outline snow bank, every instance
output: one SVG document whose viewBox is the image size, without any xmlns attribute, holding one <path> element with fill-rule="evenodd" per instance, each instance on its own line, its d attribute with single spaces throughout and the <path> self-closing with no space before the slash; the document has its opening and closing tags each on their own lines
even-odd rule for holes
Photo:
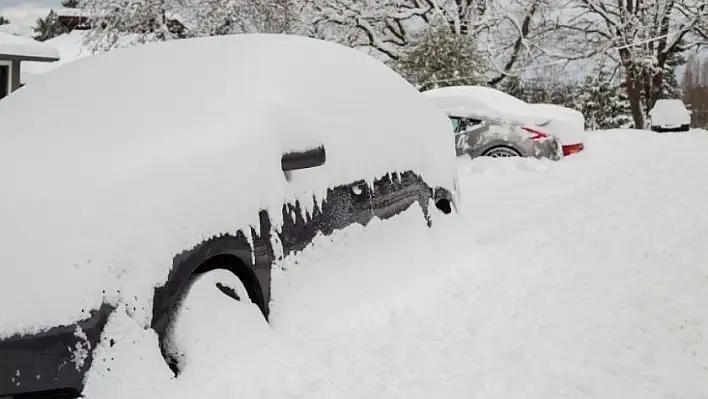
<svg viewBox="0 0 708 399">
<path fill-rule="evenodd" d="M 36 57 L 57 60 L 59 59 L 59 54 L 56 49 L 50 46 L 32 39 L 0 31 L 0 54 L 9 56 L 26 57 Z"/>
<path fill-rule="evenodd" d="M 159 43 L 112 51 L 72 62 L 4 100 L 0 112 L 4 133 L 0 137 L 0 179 L 3 183 L 0 264 L 5 265 L 0 285 L 0 336 L 76 321 L 106 299 L 114 302 L 124 297 L 136 302 L 136 321 L 146 326 L 150 317 L 152 288 L 165 280 L 174 255 L 216 234 L 231 233 L 258 223 L 257 211 L 267 208 L 278 226 L 282 203 L 299 197 L 307 208 L 331 186 L 364 178 L 371 179 L 391 171 L 417 170 L 431 186 L 453 187 L 456 174 L 454 149 L 449 140 L 450 122 L 412 86 L 385 65 L 355 50 L 327 42 L 291 36 L 240 35 Z M 295 172 L 288 183 L 281 170 L 280 157 L 284 150 L 299 149 L 321 144 L 327 149 L 327 163 L 322 167 Z M 15 300 L 18 285 L 22 287 L 22 301 Z"/>
<path fill-rule="evenodd" d="M 237 304 L 217 306 L 217 299 L 204 294 L 194 308 L 204 316 L 192 322 L 192 328 L 200 330 L 195 348 L 199 361 L 178 378 L 170 379 L 152 336 L 120 312 L 109 326 L 118 344 L 100 354 L 100 374 L 92 372 L 87 384 L 88 399 L 232 397 L 247 398 L 422 398 L 529 398 L 704 398 L 708 396 L 708 314 L 704 309 L 708 299 L 708 180 L 704 178 L 708 161 L 701 153 L 708 144 L 708 133 L 660 136 L 647 131 L 615 130 L 594 132 L 589 140 L 594 150 L 581 152 L 561 162 L 525 158 L 461 160 L 458 165 L 467 212 L 459 218 L 434 217 L 433 229 L 424 229 L 416 207 L 385 223 L 376 220 L 365 228 L 355 225 L 327 237 L 318 237 L 311 247 L 285 261 L 273 274 L 273 299 L 270 328 L 258 316 L 258 310 Z"/>
</svg>

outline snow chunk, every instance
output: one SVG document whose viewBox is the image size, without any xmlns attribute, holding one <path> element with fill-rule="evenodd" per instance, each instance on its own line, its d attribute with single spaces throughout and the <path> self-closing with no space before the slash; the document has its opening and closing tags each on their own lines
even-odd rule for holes
<svg viewBox="0 0 708 399">
<path fill-rule="evenodd" d="M 3 318 L 0 337 L 80 320 L 107 298 L 112 302 L 135 299 L 139 309 L 151 309 L 153 287 L 164 283 L 172 264 L 173 256 L 213 236 L 257 226 L 259 209 L 267 209 L 277 226 L 283 203 L 297 199 L 307 205 L 332 186 L 406 170 L 416 170 L 431 186 L 453 187 L 456 171 L 454 148 L 449 141 L 449 120 L 397 73 L 369 56 L 340 45 L 302 37 L 254 34 L 183 40 L 125 48 L 83 58 L 59 68 L 4 100 L 0 112 L 4 132 L 0 137 L 0 179 L 3 183 L 0 262 L 5 268 L 0 284 L 0 314 Z M 294 172 L 288 182 L 279 163 L 283 152 L 323 144 L 328 158 L 325 166 Z M 141 325 L 148 325 L 150 313 L 142 310 L 135 315 Z M 18 283 L 22 285 L 24 301 L 15 301 Z"/>
<path fill-rule="evenodd" d="M 34 57 L 49 60 L 59 60 L 59 54 L 56 49 L 52 47 L 29 38 L 4 32 L 0 32 L 0 55 L 20 57 Z"/>
</svg>

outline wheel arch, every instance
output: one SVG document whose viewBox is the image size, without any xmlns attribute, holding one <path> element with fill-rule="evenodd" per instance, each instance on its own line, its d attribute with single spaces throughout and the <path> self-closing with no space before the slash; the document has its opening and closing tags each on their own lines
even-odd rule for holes
<svg viewBox="0 0 708 399">
<path fill-rule="evenodd" d="M 153 310 L 151 327 L 157 334 L 162 355 L 167 363 L 168 358 L 166 349 L 163 345 L 175 310 L 186 293 L 194 276 L 216 269 L 225 269 L 230 271 L 238 277 L 248 292 L 250 298 L 260 309 L 267 321 L 268 318 L 268 305 L 265 301 L 262 285 L 266 282 L 260 282 L 251 259 L 252 250 L 244 235 L 240 232 L 236 236 L 230 235 L 224 235 L 206 240 L 193 248 L 176 255 L 173 260 L 173 266 L 166 282 L 161 286 L 155 288 L 153 299 Z"/>
</svg>

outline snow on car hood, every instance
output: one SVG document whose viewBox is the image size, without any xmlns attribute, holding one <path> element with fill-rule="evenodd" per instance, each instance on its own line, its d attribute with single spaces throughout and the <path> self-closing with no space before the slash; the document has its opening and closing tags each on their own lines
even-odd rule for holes
<svg viewBox="0 0 708 399">
<path fill-rule="evenodd" d="M 329 186 L 382 175 L 390 171 L 416 170 L 433 186 L 452 187 L 456 176 L 454 147 L 449 143 L 449 120 L 399 75 L 367 55 L 336 44 L 293 36 L 267 35 L 237 35 L 136 46 L 77 60 L 56 70 L 4 99 L 0 106 L 3 133 L 0 137 L 1 226 L 0 337 L 74 322 L 105 301 L 130 301 L 136 303 L 136 319 L 149 324 L 153 287 L 164 282 L 176 254 L 214 236 L 257 225 L 257 210 L 268 209 L 278 225 L 283 201 L 299 198 L 310 208 L 313 196 L 320 198 Z M 321 167 L 295 172 L 288 183 L 280 168 L 281 153 L 323 144 L 327 151 L 327 163 Z"/>
</svg>

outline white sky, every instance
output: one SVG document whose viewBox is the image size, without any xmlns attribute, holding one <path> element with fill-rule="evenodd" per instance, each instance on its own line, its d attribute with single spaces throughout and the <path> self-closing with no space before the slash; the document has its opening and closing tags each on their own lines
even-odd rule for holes
<svg viewBox="0 0 708 399">
<path fill-rule="evenodd" d="M 11 23 L 16 26 L 21 34 L 26 35 L 32 35 L 31 27 L 34 25 L 37 18 L 44 17 L 48 13 L 50 8 L 59 8 L 62 0 L 0 0 L 0 14 L 11 21 Z"/>
</svg>

